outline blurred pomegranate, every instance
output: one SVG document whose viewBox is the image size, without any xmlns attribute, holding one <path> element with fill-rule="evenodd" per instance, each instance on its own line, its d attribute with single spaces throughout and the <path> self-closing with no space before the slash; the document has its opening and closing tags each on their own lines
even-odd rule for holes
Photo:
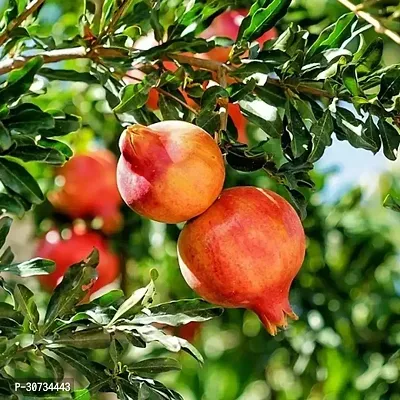
<svg viewBox="0 0 400 400">
<path fill-rule="evenodd" d="M 177 332 L 176 335 L 192 343 L 196 340 L 197 336 L 201 333 L 202 325 L 201 323 L 197 322 L 191 322 L 189 323 L 181 326 L 177 328 Z"/>
<path fill-rule="evenodd" d="M 278 327 L 287 327 L 287 317 L 297 319 L 290 306 L 288 297 L 291 284 L 303 262 L 305 250 L 305 236 L 300 220 L 291 205 L 279 195 L 271 191 L 254 187 L 236 187 L 223 191 L 219 198 L 204 213 L 188 222 L 181 233 L 178 242 L 179 262 L 182 274 L 191 288 L 209 302 L 228 307 L 241 307 L 250 309 L 256 312 L 270 334 L 276 334 Z"/>
<path fill-rule="evenodd" d="M 60 183 L 59 189 L 49 193 L 48 198 L 51 203 L 58 211 L 67 215 L 72 219 L 79 218 L 88 218 L 101 217 L 103 221 L 102 230 L 106 233 L 112 233 L 116 231 L 120 228 L 122 221 L 122 217 L 119 209 L 122 203 L 122 200 L 119 194 L 116 182 L 116 157 L 108 150 L 100 150 L 74 156 L 63 166 L 56 171 L 57 179 Z"/>
<path fill-rule="evenodd" d="M 61 280 L 68 268 L 73 264 L 85 259 L 91 252 L 93 248 L 97 248 L 99 252 L 100 261 L 97 267 L 98 278 L 90 290 L 90 294 L 94 292 L 116 280 L 120 272 L 119 259 L 109 248 L 107 241 L 98 233 L 91 231 L 81 231 L 74 229 L 70 232 L 70 237 L 66 239 L 62 239 L 60 233 L 56 230 L 52 230 L 47 233 L 45 237 L 41 239 L 37 247 L 36 256 L 53 260 L 56 264 L 56 268 L 54 272 L 48 275 L 39 276 L 39 280 L 44 287 L 49 290 L 53 290 Z"/>
</svg>

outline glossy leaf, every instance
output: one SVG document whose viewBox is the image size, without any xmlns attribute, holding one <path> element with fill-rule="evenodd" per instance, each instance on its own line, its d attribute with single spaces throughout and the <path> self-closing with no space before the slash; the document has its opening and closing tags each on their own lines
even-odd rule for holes
<svg viewBox="0 0 400 400">
<path fill-rule="evenodd" d="M 136 315 L 131 321 L 134 324 L 138 324 L 145 325 L 155 323 L 164 324 L 172 326 L 176 326 L 195 321 L 196 322 L 203 322 L 221 315 L 223 311 L 223 309 L 208 303 L 200 299 L 194 299 L 190 300 L 179 300 L 157 305 L 143 310 L 141 314 Z"/>
<path fill-rule="evenodd" d="M 16 304 L 17 308 L 16 309 L 22 313 L 28 320 L 34 333 L 38 330 L 39 315 L 37 307 L 34 301 L 33 294 L 25 285 L 17 284 L 14 290 L 14 297 Z"/>
<path fill-rule="evenodd" d="M 46 332 L 52 324 L 57 318 L 61 318 L 65 315 L 84 298 L 88 290 L 94 283 L 97 276 L 95 269 L 99 261 L 99 255 L 97 250 L 93 250 L 93 252 L 84 260 L 79 263 L 75 264 L 68 268 L 61 283 L 56 287 L 50 300 L 46 311 L 44 331 Z"/>
<path fill-rule="evenodd" d="M 0 265 L 0 272 L 8 272 L 21 277 L 27 277 L 39 275 L 45 275 L 50 273 L 54 271 L 55 267 L 54 261 L 44 259 L 40 258 L 35 258 L 28 261 L 23 262 L 14 264 L 4 265 Z"/>
<path fill-rule="evenodd" d="M 12 71 L 9 75 L 7 80 L 7 84 L 4 88 L 0 89 L 0 103 L 5 104 L 8 102 L 13 101 L 19 99 L 19 97 L 27 92 L 33 82 L 35 75 L 43 64 L 43 59 L 40 57 L 35 57 L 28 61 L 22 68 Z"/>
<path fill-rule="evenodd" d="M 12 218 L 6 216 L 0 219 L 0 249 L 5 243 L 6 239 L 11 227 L 12 222 L 13 222 Z"/>
<path fill-rule="evenodd" d="M 400 143 L 400 135 L 398 131 L 391 125 L 383 119 L 379 119 L 378 123 L 379 131 L 382 141 L 384 155 L 390 160 L 396 160 Z"/>
<path fill-rule="evenodd" d="M 0 158 L 0 179 L 4 186 L 10 189 L 20 195 L 25 199 L 34 204 L 40 204 L 44 199 L 43 193 L 34 178 L 27 172 L 25 168 L 13 161 L 4 158 Z"/>
<path fill-rule="evenodd" d="M 321 158 L 324 152 L 326 147 L 329 147 L 332 143 L 332 139 L 331 137 L 334 129 L 332 117 L 330 111 L 326 110 L 324 113 L 322 118 L 312 125 L 311 129 L 312 143 L 312 149 L 307 161 L 314 162 Z"/>
<path fill-rule="evenodd" d="M 273 0 L 271 1 L 260 1 L 254 2 L 250 9 L 249 15 L 242 21 L 237 38 L 237 42 L 243 40 L 248 41 L 252 41 L 256 39 L 275 25 L 285 14 L 292 0 Z"/>
</svg>

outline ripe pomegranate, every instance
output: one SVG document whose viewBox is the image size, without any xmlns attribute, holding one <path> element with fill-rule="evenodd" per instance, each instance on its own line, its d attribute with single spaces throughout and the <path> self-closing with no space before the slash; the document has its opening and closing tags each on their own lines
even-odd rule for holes
<svg viewBox="0 0 400 400">
<path fill-rule="evenodd" d="M 116 171 L 116 159 L 113 153 L 108 150 L 100 150 L 77 155 L 72 158 L 63 166 L 57 169 L 56 173 L 63 183 L 60 189 L 52 192 L 48 195 L 48 199 L 56 209 L 72 218 L 88 218 L 101 217 L 103 220 L 102 230 L 107 233 L 114 233 L 120 226 L 122 221 L 122 217 L 119 210 L 122 200 L 117 189 L 115 173 Z"/>
<path fill-rule="evenodd" d="M 248 14 L 248 10 L 244 9 L 237 10 L 232 10 L 226 11 L 216 17 L 211 24 L 201 35 L 202 38 L 208 39 L 215 36 L 227 37 L 233 40 L 236 40 L 242 20 Z M 224 62 L 228 60 L 231 49 L 230 47 L 217 47 L 207 53 L 207 58 L 217 61 Z M 278 35 L 276 28 L 272 28 L 257 39 L 257 42 L 262 45 L 269 40 L 277 37 Z"/>
<path fill-rule="evenodd" d="M 211 205 L 221 192 L 225 175 L 224 164 L 220 149 L 209 134 L 199 127 L 184 121 L 163 121 L 149 126 L 135 125 L 128 127 L 121 136 L 120 141 L 121 156 L 118 163 L 117 172 L 117 182 L 122 198 L 132 209 L 141 215 L 154 220 L 167 223 L 176 223 L 185 221 L 202 213 Z"/>
<path fill-rule="evenodd" d="M 94 284 L 90 289 L 91 294 L 106 285 L 112 283 L 119 275 L 120 270 L 118 257 L 109 248 L 108 244 L 100 234 L 90 231 L 80 231 L 73 229 L 71 235 L 68 239 L 62 239 L 58 230 L 51 230 L 40 241 L 36 251 L 36 256 L 46 258 L 55 261 L 56 267 L 55 271 L 48 275 L 39 276 L 40 283 L 47 289 L 52 290 L 58 285 L 68 268 L 73 264 L 85 259 L 95 247 L 99 252 L 100 261 L 97 267 L 98 278 Z"/>
<path fill-rule="evenodd" d="M 208 301 L 226 307 L 244 307 L 256 312 L 270 334 L 275 335 L 278 327 L 287 327 L 287 317 L 297 319 L 289 304 L 288 296 L 291 283 L 301 266 L 304 258 L 305 248 L 305 235 L 300 221 L 295 211 L 285 199 L 271 191 L 254 187 L 237 187 L 225 190 L 210 208 L 203 214 L 187 223 L 180 235 L 178 242 L 179 265 L 184 278 L 191 288 Z"/>
</svg>

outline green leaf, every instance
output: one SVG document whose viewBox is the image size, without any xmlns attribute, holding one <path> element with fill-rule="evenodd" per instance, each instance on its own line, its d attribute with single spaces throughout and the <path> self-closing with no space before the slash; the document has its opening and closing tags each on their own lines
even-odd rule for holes
<svg viewBox="0 0 400 400">
<path fill-rule="evenodd" d="M 11 264 L 15 257 L 12 251 L 10 246 L 8 246 L 1 256 L 0 259 L 0 264 Z"/>
<path fill-rule="evenodd" d="M 154 47 L 148 50 L 142 51 L 137 54 L 138 57 L 143 57 L 148 60 L 151 60 L 161 58 L 166 54 L 179 53 L 185 52 L 198 53 L 205 53 L 209 51 L 216 46 L 215 45 L 214 41 L 208 41 L 204 39 L 200 38 L 194 38 L 190 35 L 169 41 L 162 44 Z"/>
<path fill-rule="evenodd" d="M 39 70 L 38 74 L 50 80 L 66 81 L 75 82 L 84 82 L 90 84 L 95 84 L 100 83 L 95 76 L 87 72 L 79 72 L 75 70 L 53 69 L 44 67 Z"/>
<path fill-rule="evenodd" d="M 103 328 L 98 328 L 94 329 L 86 330 L 81 330 L 70 333 L 61 334 L 53 342 L 58 345 L 71 346 L 76 348 L 87 349 L 102 349 L 109 348 L 111 340 L 110 333 L 106 332 Z"/>
<path fill-rule="evenodd" d="M 324 152 L 326 147 L 329 147 L 332 143 L 332 139 L 331 137 L 334 130 L 333 122 L 330 110 L 326 109 L 321 119 L 314 123 L 311 128 L 312 144 L 312 149 L 310 154 L 308 158 L 308 161 L 313 163 L 320 159 Z"/>
<path fill-rule="evenodd" d="M 13 157 L 18 158 L 25 162 L 42 162 L 48 164 L 58 165 L 62 165 L 66 160 L 63 154 L 56 150 L 51 148 L 45 148 L 38 146 L 19 146 L 8 154 Z"/>
<path fill-rule="evenodd" d="M 20 106 L 13 109 L 12 110 L 9 117 L 3 121 L 7 127 L 11 131 L 15 131 L 26 134 L 38 134 L 38 131 L 42 129 L 51 129 L 55 127 L 55 122 L 53 117 L 48 113 L 44 112 L 37 107 L 33 107 L 32 105 L 28 104 L 24 104 Z"/>
<path fill-rule="evenodd" d="M 184 350 L 194 357 L 195 359 L 201 363 L 203 363 L 203 358 L 202 356 L 195 347 L 185 340 L 181 338 L 165 334 L 163 331 L 156 328 L 151 325 L 145 326 L 138 326 L 135 328 L 138 332 L 145 342 L 149 343 L 153 342 L 157 342 L 167 349 L 168 351 L 175 352 L 179 352 L 180 350 Z M 124 326 L 117 326 L 117 330 L 123 330 Z"/>
<path fill-rule="evenodd" d="M 349 91 L 353 96 L 362 96 L 363 94 L 358 84 L 358 79 L 356 70 L 356 66 L 353 64 L 349 64 L 343 71 L 343 72 L 342 76 L 344 85 Z"/>
<path fill-rule="evenodd" d="M 399 212 L 400 212 L 400 197 L 393 193 L 391 193 L 386 196 L 383 202 L 383 206 L 394 211 Z"/>
<path fill-rule="evenodd" d="M 258 170 L 264 167 L 268 160 L 264 152 L 258 153 L 253 153 L 244 145 L 240 145 L 236 146 L 231 146 L 227 148 L 226 160 L 229 165 L 233 168 L 240 171 L 246 172 L 250 172 Z"/>
<path fill-rule="evenodd" d="M 47 307 L 45 319 L 44 331 L 45 333 L 57 318 L 61 318 L 65 315 L 83 299 L 92 285 L 94 284 L 97 275 L 95 269 L 99 261 L 99 254 L 97 250 L 93 250 L 91 254 L 84 260 L 71 266 L 67 270 L 61 283 L 56 287 Z"/>
<path fill-rule="evenodd" d="M 6 216 L 0 219 L 0 249 L 5 243 L 6 239 L 11 227 L 12 222 L 13 222 L 12 218 Z"/>
<path fill-rule="evenodd" d="M 35 75 L 43 64 L 43 59 L 40 57 L 35 57 L 30 60 L 21 68 L 10 72 L 7 82 L 7 84 L 4 88 L 0 89 L 0 103 L 5 104 L 11 101 L 17 100 L 24 94 L 28 91 L 33 82 Z"/>
<path fill-rule="evenodd" d="M 357 119 L 352 112 L 348 110 L 343 108 L 337 107 L 336 118 L 336 122 L 339 128 L 341 129 L 345 136 L 343 137 L 338 136 L 339 139 L 343 140 L 345 137 L 351 145 L 356 148 L 363 148 L 372 152 L 376 153 L 378 149 L 375 143 L 369 136 L 365 135 L 365 132 L 362 121 Z"/>
<path fill-rule="evenodd" d="M 79 389 L 75 390 L 71 393 L 74 400 L 92 400 L 92 396 L 89 390 L 87 389 Z"/>
<path fill-rule="evenodd" d="M 289 100 L 286 105 L 286 115 L 288 123 L 287 124 L 286 129 L 290 136 L 291 144 L 291 148 L 294 158 L 298 158 L 304 153 L 306 152 L 310 145 L 310 141 L 311 137 L 299 113 Z"/>
<path fill-rule="evenodd" d="M 118 289 L 114 289 L 94 299 L 90 304 L 94 304 L 99 306 L 101 307 L 120 306 L 122 303 L 124 299 L 124 293 L 122 290 Z"/>
<path fill-rule="evenodd" d="M 189 323 L 190 322 L 203 322 L 219 316 L 222 314 L 223 310 L 221 307 L 215 306 L 201 299 L 192 299 L 188 300 L 179 300 L 161 304 L 151 307 L 142 311 L 144 313 L 135 316 L 131 321 L 134 324 L 146 325 L 156 323 L 173 326 L 177 326 Z"/>
<path fill-rule="evenodd" d="M 90 361 L 86 354 L 81 352 L 76 349 L 62 348 L 52 348 L 51 351 L 86 377 L 92 385 L 103 383 L 103 385 L 106 385 L 108 380 L 112 378 L 107 375 L 105 373 L 105 367 L 98 363 Z"/>
<path fill-rule="evenodd" d="M 21 277 L 27 277 L 39 275 L 45 275 L 50 273 L 54 271 L 55 267 L 54 261 L 44 259 L 40 258 L 35 258 L 28 261 L 23 262 L 14 264 L 6 265 L 0 265 L 0 272 L 8 272 Z"/>
<path fill-rule="evenodd" d="M 40 204 L 44 199 L 43 194 L 35 179 L 19 164 L 10 160 L 4 158 L 0 158 L 0 179 L 4 186 L 20 195 L 28 201 L 34 204 Z"/>
<path fill-rule="evenodd" d="M 398 95 L 400 91 L 400 71 L 397 67 L 396 69 L 392 69 L 387 72 L 383 76 L 381 80 L 381 85 L 378 97 L 379 100 L 384 103 L 391 101 L 393 97 Z"/>
<path fill-rule="evenodd" d="M 181 366 L 177 360 L 170 358 L 151 358 L 153 359 L 148 359 L 129 365 L 129 370 L 140 376 L 145 375 L 143 374 L 150 375 L 156 375 L 160 373 L 176 370 L 181 370 Z"/>
<path fill-rule="evenodd" d="M 254 2 L 247 17 L 245 17 L 241 24 L 236 42 L 245 41 L 252 41 L 256 39 L 273 27 L 286 13 L 291 1 L 292 0 L 273 0 L 271 1 L 260 1 Z"/>
<path fill-rule="evenodd" d="M 16 304 L 17 308 L 16 309 L 22 313 L 28 320 L 30 324 L 31 328 L 33 332 L 37 332 L 38 330 L 39 315 L 37 307 L 34 301 L 33 294 L 26 286 L 20 284 L 16 284 L 14 291 L 14 297 Z"/>
<path fill-rule="evenodd" d="M 262 100 L 269 105 L 275 107 L 285 108 L 286 98 L 282 88 L 276 86 L 272 84 L 267 82 L 264 86 L 257 86 L 255 89 L 255 94 Z"/>
<path fill-rule="evenodd" d="M 121 101 L 118 106 L 113 109 L 117 113 L 122 113 L 141 108 L 145 105 L 148 99 L 148 95 L 150 90 L 157 82 L 157 76 L 151 74 L 146 76 L 140 83 L 135 84 L 131 84 L 124 87 L 121 94 Z"/>
<path fill-rule="evenodd" d="M 152 9 L 150 15 L 150 23 L 153 29 L 155 38 L 158 42 L 162 41 L 164 37 L 165 32 L 163 27 L 160 21 L 161 14 L 160 13 L 160 7 L 161 1 L 155 1 L 154 0 Z"/>
<path fill-rule="evenodd" d="M 180 104 L 174 100 L 169 98 L 160 93 L 158 105 L 161 113 L 164 120 L 179 120 L 180 118 Z"/>
<path fill-rule="evenodd" d="M 300 191 L 293 189 L 286 188 L 290 198 L 291 202 L 300 216 L 300 217 L 303 221 L 306 218 L 307 214 L 307 201 L 305 197 Z"/>
<path fill-rule="evenodd" d="M 140 311 L 144 307 L 146 306 L 149 301 L 151 302 L 155 293 L 155 288 L 153 279 L 146 287 L 144 287 L 136 290 L 128 299 L 124 301 L 118 309 L 114 316 L 107 326 L 110 327 L 118 320 L 123 316 L 127 314 L 131 315 Z"/>
<path fill-rule="evenodd" d="M 73 152 L 72 150 L 66 143 L 51 139 L 39 139 L 38 144 L 44 147 L 49 148 L 56 150 L 64 156 L 66 160 L 67 160 L 73 156 Z"/>
<path fill-rule="evenodd" d="M 53 129 L 40 130 L 41 137 L 46 137 L 62 136 L 68 134 L 68 133 L 77 131 L 81 126 L 81 121 L 80 117 L 73 115 L 64 113 L 57 110 L 48 110 L 47 112 L 53 116 L 55 125 Z"/>
<path fill-rule="evenodd" d="M 23 315 L 14 309 L 14 307 L 7 303 L 1 302 L 0 303 L 0 314 L 1 318 L 7 318 L 15 321 L 19 324 L 23 322 Z M 0 348 L 0 353 L 2 352 Z"/>
<path fill-rule="evenodd" d="M 356 20 L 356 16 L 352 13 L 348 13 L 341 16 L 338 21 L 323 30 L 319 36 L 309 49 L 307 53 L 307 57 L 310 58 L 315 55 L 327 49 L 333 49 L 339 47 L 342 42 L 349 37 L 352 27 Z"/>
<path fill-rule="evenodd" d="M 63 380 L 64 376 L 64 370 L 59 361 L 52 357 L 42 352 L 42 356 L 44 360 L 47 369 L 51 374 L 55 382 L 59 382 Z"/>
<path fill-rule="evenodd" d="M 11 146 L 13 142 L 9 131 L 8 130 L 0 120 L 0 151 L 4 151 L 8 150 Z"/>
<path fill-rule="evenodd" d="M 2 214 L 6 212 L 13 214 L 20 218 L 24 215 L 25 211 L 23 204 L 16 198 L 4 193 L 0 193 L 0 213 Z"/>
<path fill-rule="evenodd" d="M 382 38 L 378 37 L 371 43 L 368 46 L 359 56 L 356 62 L 356 70 L 358 75 L 363 75 L 367 74 L 372 71 L 378 67 L 381 61 L 383 52 L 383 46 L 384 42 L 383 42 Z"/>
<path fill-rule="evenodd" d="M 282 134 L 283 130 L 283 126 L 282 121 L 276 107 L 268 106 L 265 102 L 254 97 L 247 97 L 244 99 L 239 101 L 240 108 L 243 114 L 253 123 L 260 128 L 266 133 L 268 137 L 273 138 L 280 138 Z"/>
<path fill-rule="evenodd" d="M 384 119 L 380 118 L 378 122 L 379 131 L 382 141 L 384 155 L 390 160 L 396 160 L 400 143 L 400 135 L 396 128 L 395 128 Z"/>
<path fill-rule="evenodd" d="M 364 129 L 363 134 L 367 137 L 368 137 L 370 141 L 374 143 L 376 147 L 376 152 L 380 151 L 381 146 L 381 142 L 380 135 L 379 131 L 373 120 L 373 119 L 372 115 L 369 115 L 364 125 Z"/>
<path fill-rule="evenodd" d="M 220 129 L 220 116 L 218 112 L 214 111 L 216 109 L 218 102 L 221 98 L 229 98 L 229 94 L 226 89 L 225 89 L 220 86 L 212 86 L 205 91 L 201 99 L 201 110 L 198 115 L 196 119 L 196 124 L 202 128 L 207 132 L 212 134 Z"/>
</svg>

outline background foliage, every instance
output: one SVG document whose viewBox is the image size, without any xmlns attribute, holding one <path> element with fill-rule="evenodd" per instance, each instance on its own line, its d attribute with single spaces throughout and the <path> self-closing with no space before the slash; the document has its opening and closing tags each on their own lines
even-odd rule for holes
<svg viewBox="0 0 400 400">
<path fill-rule="evenodd" d="M 397 214 L 380 206 L 385 196 L 387 206 L 398 210 L 400 202 L 396 176 L 383 176 L 379 204 L 366 200 L 361 189 L 355 189 L 333 204 L 320 201 L 328 177 L 311 170 L 332 141 L 332 134 L 357 148 L 382 153 L 390 160 L 395 160 L 399 143 L 398 125 L 400 75 L 397 44 L 377 34 L 337 2 L 328 0 L 296 1 L 255 2 L 264 23 L 260 29 L 254 17 L 246 20 L 231 54 L 234 61 L 247 50 L 247 42 L 276 24 L 282 36 L 261 49 L 254 45 L 249 52 L 249 62 L 224 70 L 229 84 L 206 89 L 200 84 L 222 68 L 214 63 L 209 71 L 196 69 L 201 62 L 182 58 L 182 53 L 203 53 L 217 44 L 194 36 L 209 24 L 213 15 L 231 5 L 249 8 L 248 2 L 192 2 L 192 8 L 183 8 L 186 3 L 171 1 L 104 2 L 101 18 L 96 13 L 95 2 L 45 1 L 35 21 L 12 30 L 9 39 L 3 43 L 0 70 L 7 67 L 6 55 L 29 55 L 73 48 L 102 46 L 99 55 L 47 65 L 47 58 L 33 57 L 19 69 L 1 76 L 0 103 L 0 179 L 4 187 L 0 197 L 1 207 L 19 218 L 35 204 L 33 215 L 38 236 L 55 224 L 63 229 L 71 223 L 56 213 L 42 195 L 54 187 L 52 165 L 61 164 L 75 153 L 103 145 L 118 154 L 117 141 L 124 126 L 135 121 L 146 124 L 162 119 L 178 117 L 195 122 L 218 136 L 229 161 L 226 186 L 249 184 L 272 188 L 287 196 L 302 214 L 308 239 L 307 258 L 291 292 L 291 301 L 300 320 L 273 339 L 266 334 L 254 314 L 240 310 L 226 310 L 222 317 L 196 326 L 194 342 L 207 361 L 201 369 L 189 355 L 178 355 L 183 370 L 164 373 L 156 378 L 188 400 L 327 399 L 400 399 L 399 374 L 400 315 Z M 166 226 L 140 218 L 124 207 L 124 229 L 109 238 L 116 251 L 121 254 L 127 267 L 124 288 L 127 295 L 148 282 L 149 271 L 156 267 L 160 275 L 157 281 L 157 303 L 194 296 L 178 273 L 175 245 L 181 226 Z M 79 310 L 73 308 L 83 294 L 79 293 L 71 305 L 72 315 L 62 314 L 61 331 L 65 329 L 66 338 L 51 337 L 69 346 L 69 324 L 79 325 L 78 311 L 84 325 L 89 317 L 93 361 L 107 365 L 108 376 L 121 375 L 121 392 L 131 371 L 118 370 L 120 357 L 133 366 L 148 358 L 165 358 L 165 349 L 151 345 L 139 350 L 144 335 L 151 341 L 154 332 L 135 335 L 131 329 L 124 332 L 137 348 L 120 347 L 106 329 L 112 318 L 108 313 L 99 323 L 101 300 Z M 17 299 L 19 324 L 25 335 L 48 329 L 39 317 L 30 289 L 12 280 L 3 286 Z M 236 142 L 236 128 L 229 119 L 223 127 L 218 112 L 227 100 L 238 103 L 249 122 L 250 149 Z M 397 33 L 397 1 L 367 1 L 363 7 L 387 27 Z M 167 35 L 165 43 L 144 52 L 133 51 L 132 42 L 154 29 L 157 40 Z M 3 30 L 26 6 L 25 0 L 2 2 Z M 145 106 L 150 87 L 160 87 L 166 106 L 155 112 Z M 134 396 L 150 396 L 140 387 L 147 386 L 171 396 L 180 396 L 147 380 L 129 384 Z M 143 82 L 125 83 L 121 79 L 133 66 L 144 68 L 147 75 Z M 44 315 L 49 298 L 32 283 L 38 310 Z M 123 294 L 116 289 L 106 303 L 114 314 L 123 301 Z M 201 108 L 194 113 L 182 104 L 181 86 Z M 26 270 L 14 262 L 7 247 L 0 262 L 18 272 Z M 203 320 L 220 313 L 219 308 L 208 314 L 201 308 L 194 320 Z M 167 71 L 162 60 L 176 60 L 177 71 Z M 118 10 L 124 11 L 108 33 L 106 27 Z M 33 371 L 16 363 L 13 371 L 28 375 Z M 3 216 L 1 230 L 4 238 L 11 222 Z M 87 275 L 78 279 L 90 279 L 95 262 L 88 260 Z M 47 270 L 52 266 L 36 260 L 32 267 Z M 108 382 L 102 371 L 90 381 Z M 185 32 L 195 20 L 199 25 L 193 34 Z M 179 368 L 169 359 L 163 370 Z M 74 349 L 72 358 L 84 360 L 84 356 Z M 60 359 L 72 360 L 67 349 Z M 176 348 L 168 340 L 164 343 L 168 350 Z M 6 289 L 0 294 L 10 304 Z M 142 306 L 151 308 L 146 298 Z"/>
</svg>

